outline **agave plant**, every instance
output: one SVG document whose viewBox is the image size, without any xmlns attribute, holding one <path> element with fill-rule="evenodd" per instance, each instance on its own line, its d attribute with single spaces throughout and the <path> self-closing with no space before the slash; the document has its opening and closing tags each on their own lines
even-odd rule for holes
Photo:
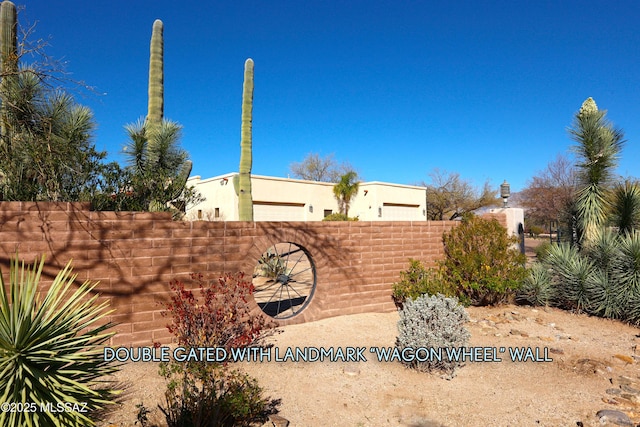
<svg viewBox="0 0 640 427">
<path fill-rule="evenodd" d="M 76 288 L 70 262 L 57 275 L 44 295 L 40 297 L 39 284 L 44 264 L 44 257 L 28 267 L 16 257 L 11 262 L 8 287 L 0 275 L 0 402 L 7 404 L 30 405 L 27 411 L 1 411 L 0 416 L 0 425 L 17 427 L 30 426 L 93 426 L 92 414 L 107 407 L 113 400 L 118 391 L 111 388 L 111 384 L 100 379 L 117 371 L 117 366 L 104 361 L 101 346 L 115 333 L 106 331 L 114 325 L 109 323 L 98 325 L 99 321 L 112 311 L 107 311 L 107 303 L 97 304 L 97 295 L 92 292 L 96 284 L 86 282 Z"/>
</svg>

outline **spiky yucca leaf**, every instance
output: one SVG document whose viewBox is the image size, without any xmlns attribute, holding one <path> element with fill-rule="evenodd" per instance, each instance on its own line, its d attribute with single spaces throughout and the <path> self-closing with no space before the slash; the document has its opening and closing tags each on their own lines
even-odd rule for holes
<svg viewBox="0 0 640 427">
<path fill-rule="evenodd" d="M 611 273 L 615 269 L 616 269 L 620 259 L 620 242 L 618 234 L 610 229 L 602 229 L 596 236 L 589 246 L 584 249 L 582 254 L 590 259 L 594 263 L 594 267 Z"/>
<path fill-rule="evenodd" d="M 71 274 L 71 263 L 58 273 L 44 297 L 38 298 L 38 288 L 44 264 L 44 258 L 29 267 L 15 258 L 11 263 L 8 291 L 0 274 L 0 402 L 30 403 L 38 405 L 65 403 L 85 403 L 88 413 L 70 411 L 54 412 L 0 412 L 0 425 L 17 427 L 28 426 L 91 426 L 95 423 L 89 418 L 91 412 L 105 408 L 118 392 L 110 388 L 101 378 L 116 371 L 118 367 L 104 361 L 101 347 L 114 333 L 105 331 L 114 325 L 108 323 L 98 327 L 97 322 L 110 313 L 107 309 L 107 303 L 97 304 L 97 295 L 91 295 L 96 283 L 85 282 L 77 288 L 73 289 L 76 276 Z"/>
<path fill-rule="evenodd" d="M 577 157 L 578 179 L 582 187 L 577 196 L 577 221 L 581 243 L 589 244 L 605 224 L 607 217 L 608 200 L 604 192 L 610 183 L 618 160 L 619 154 L 624 143 L 622 131 L 615 128 L 606 118 L 606 111 L 599 111 L 593 98 L 587 98 L 575 118 L 573 127 L 569 131 L 571 136 L 578 144 L 572 148 Z"/>
<path fill-rule="evenodd" d="M 620 283 L 615 281 L 611 276 L 611 272 L 600 268 L 595 268 L 587 278 L 585 285 L 587 290 L 589 303 L 587 308 L 589 313 L 602 317 L 618 319 L 622 317 L 624 310 L 623 300 L 625 296 L 620 287 Z"/>
<path fill-rule="evenodd" d="M 632 232 L 626 234 L 620 238 L 620 277 L 630 291 L 634 291 L 640 294 L 640 230 L 635 230 Z"/>
<path fill-rule="evenodd" d="M 611 224 L 618 229 L 620 234 L 623 234 L 640 228 L 640 183 L 627 180 L 617 185 L 613 190 L 610 204 L 611 206 Z"/>
<path fill-rule="evenodd" d="M 555 293 L 557 299 L 556 304 L 564 308 L 571 309 L 584 310 L 589 307 L 589 295 L 588 291 L 587 280 L 594 268 L 593 263 L 585 257 L 581 256 L 576 247 L 564 243 L 559 245 L 552 245 L 547 256 L 544 261 L 544 265 L 548 266 L 552 272 L 553 282 L 557 289 Z"/>
<path fill-rule="evenodd" d="M 527 303 L 536 306 L 547 306 L 551 304 L 554 299 L 555 293 L 555 288 L 552 282 L 552 278 L 548 268 L 540 263 L 535 263 L 529 270 L 528 276 L 524 279 L 522 287 L 517 291 L 516 300 L 522 303 Z"/>
</svg>

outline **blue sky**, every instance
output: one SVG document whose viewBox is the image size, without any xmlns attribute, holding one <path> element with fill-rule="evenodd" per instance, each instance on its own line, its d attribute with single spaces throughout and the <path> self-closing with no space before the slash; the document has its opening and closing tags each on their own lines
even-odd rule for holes
<svg viewBox="0 0 640 427">
<path fill-rule="evenodd" d="M 67 0 L 59 3 L 48 0 L 14 1 L 20 10 L 20 24 L 37 23 L 35 37 L 50 38 L 47 53 L 66 62 L 70 77 L 95 87 L 96 94 L 82 92 L 76 99 L 93 109 L 98 126 L 95 136 L 96 148 L 108 151 L 112 160 L 124 161 L 120 153 L 127 139 L 122 126 L 146 115 L 149 44 L 154 19 L 164 21 L 165 61 L 165 116 L 184 125 L 182 144 L 194 161 L 193 175 L 208 177 L 238 170 L 243 67 L 246 57 L 255 60 L 253 135 L 253 174 L 287 177 L 290 162 L 301 161 L 307 153 L 334 154 L 337 160 L 351 162 L 365 180 L 412 184 L 427 180 L 433 167 L 455 172 L 479 186 L 488 180 L 497 188 L 505 178 L 516 192 L 560 153 L 567 153 L 572 143 L 566 130 L 584 99 L 591 96 L 612 122 L 624 130 L 627 141 L 617 173 L 640 178 L 640 48 L 640 2 L 636 1 L 363 1 L 263 1 Z"/>
</svg>

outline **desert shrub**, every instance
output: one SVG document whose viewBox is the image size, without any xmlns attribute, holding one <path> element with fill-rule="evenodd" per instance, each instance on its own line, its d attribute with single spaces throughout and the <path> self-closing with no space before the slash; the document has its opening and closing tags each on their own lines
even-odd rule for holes
<svg viewBox="0 0 640 427">
<path fill-rule="evenodd" d="M 186 288 L 184 282 L 174 281 L 169 285 L 173 293 L 169 303 L 164 304 L 163 317 L 171 317 L 171 322 L 166 328 L 177 338 L 178 344 L 187 347 L 221 347 L 227 350 L 233 347 L 243 347 L 259 345 L 265 337 L 275 331 L 268 326 L 274 326 L 262 316 L 252 313 L 248 301 L 254 290 L 253 284 L 245 279 L 243 272 L 235 275 L 226 274 L 222 277 L 212 280 L 206 280 L 202 275 L 194 274 L 190 277 L 201 294 L 197 299 L 193 291 Z"/>
<path fill-rule="evenodd" d="M 471 215 L 465 217 L 460 225 L 453 228 L 443 236 L 445 258 L 442 262 L 443 273 L 456 287 L 461 298 L 467 298 L 472 304 L 481 305 L 501 303 L 509 300 L 520 286 L 522 281 L 526 277 L 525 256 L 517 249 L 517 237 L 508 237 L 506 229 L 499 224 L 494 218 L 490 220 Z"/>
<path fill-rule="evenodd" d="M 349 217 L 346 215 L 342 213 L 333 213 L 323 218 L 323 221 L 357 221 L 360 219 L 357 217 Z"/>
<path fill-rule="evenodd" d="M 403 363 L 408 367 L 427 372 L 436 371 L 451 379 L 460 365 L 460 361 L 453 358 L 449 360 L 446 349 L 458 348 L 467 346 L 470 335 L 464 324 L 470 319 L 467 312 L 458 302 L 457 298 L 450 298 L 439 295 L 429 296 L 423 295 L 413 300 L 407 300 L 399 313 L 398 331 L 399 335 L 396 339 L 396 349 L 401 352 L 406 349 L 411 349 L 415 352 L 419 349 L 441 349 L 441 358 L 432 357 L 428 358 L 422 357 L 423 361 L 403 359 Z"/>
<path fill-rule="evenodd" d="M 534 250 L 536 257 L 537 260 L 543 260 L 548 254 L 549 250 L 551 246 L 551 242 L 547 241 L 544 241 L 539 244 Z"/>
<path fill-rule="evenodd" d="M 117 372 L 117 366 L 105 361 L 102 355 L 102 345 L 115 333 L 107 331 L 113 324 L 101 322 L 108 313 L 106 303 L 97 304 L 98 295 L 93 292 L 96 283 L 86 282 L 74 289 L 76 276 L 72 275 L 70 263 L 57 274 L 44 296 L 38 297 L 40 277 L 44 267 L 44 257 L 39 261 L 27 267 L 16 258 L 11 263 L 8 287 L 0 275 L 0 394 L 0 403 L 12 405 L 39 405 L 0 412 L 0 425 L 16 427 L 29 426 L 94 426 L 94 416 L 112 403 L 118 391 L 101 377 Z M 73 411 L 57 410 L 59 405 L 65 405 L 82 401 Z M 40 410 L 40 405 L 52 405 L 53 410 Z"/>
<path fill-rule="evenodd" d="M 263 423 L 269 413 L 276 413 L 280 401 L 264 397 L 262 389 L 256 380 L 243 373 L 218 364 L 208 364 L 193 362 L 162 364 L 161 375 L 168 380 L 166 395 L 167 407 L 159 407 L 165 416 L 168 427 L 207 427 L 211 426 L 222 427 L 251 426 L 254 422 Z"/>
<path fill-rule="evenodd" d="M 530 225 L 528 228 L 529 234 L 532 238 L 533 237 L 537 238 L 539 235 L 544 233 L 545 231 L 543 227 L 536 225 Z"/>
<path fill-rule="evenodd" d="M 160 366 L 160 374 L 167 380 L 166 407 L 161 407 L 169 427 L 192 427 L 243 426 L 265 420 L 268 414 L 276 412 L 280 401 L 262 397 L 262 389 L 255 380 L 235 370 L 225 362 L 218 363 L 197 361 L 179 363 L 174 361 Z M 248 302 L 253 290 L 252 283 L 244 279 L 244 274 L 227 275 L 215 280 L 205 280 L 202 275 L 191 275 L 200 293 L 199 299 L 181 282 L 175 281 L 170 284 L 173 293 L 170 302 L 166 303 L 161 315 L 172 318 L 167 328 L 177 339 L 179 345 L 188 348 L 216 347 L 223 348 L 229 353 L 232 348 L 241 348 L 261 345 L 264 338 L 275 331 L 262 315 L 252 313 Z"/>
<path fill-rule="evenodd" d="M 451 297 L 456 295 L 456 290 L 437 269 L 426 268 L 419 260 L 409 259 L 410 264 L 408 269 L 400 272 L 400 280 L 392 285 L 392 295 L 397 307 L 402 308 L 404 302 L 408 299 L 415 299 L 422 295 L 433 295 L 440 294 Z"/>
</svg>

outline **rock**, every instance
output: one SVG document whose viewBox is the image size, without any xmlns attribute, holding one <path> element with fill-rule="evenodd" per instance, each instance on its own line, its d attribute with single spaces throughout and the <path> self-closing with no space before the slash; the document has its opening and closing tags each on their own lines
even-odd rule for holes
<svg viewBox="0 0 640 427">
<path fill-rule="evenodd" d="M 636 395 L 640 396 L 640 390 L 634 388 L 627 384 L 622 384 L 621 387 L 622 390 L 628 393 L 636 394 Z"/>
<path fill-rule="evenodd" d="M 610 395 L 620 395 L 622 392 L 622 390 L 617 388 L 610 388 L 605 391 L 605 392 Z"/>
<path fill-rule="evenodd" d="M 348 365 L 344 367 L 343 372 L 347 375 L 352 376 L 356 376 L 360 374 L 360 369 L 356 366 L 350 365 Z"/>
<path fill-rule="evenodd" d="M 529 334 L 523 331 L 522 331 L 515 329 L 511 329 L 510 332 L 511 335 L 526 337 L 529 337 Z"/>
<path fill-rule="evenodd" d="M 555 348 L 551 347 L 550 349 L 549 347 L 549 352 L 553 354 L 564 354 L 564 350 L 560 348 Z"/>
<path fill-rule="evenodd" d="M 633 403 L 638 403 L 638 401 L 639 399 L 637 395 L 629 393 L 623 393 L 619 396 Z"/>
<path fill-rule="evenodd" d="M 615 354 L 613 357 L 624 362 L 629 364 L 633 364 L 634 363 L 634 359 L 632 357 L 620 354 Z"/>
<path fill-rule="evenodd" d="M 286 419 L 278 415 L 269 415 L 268 420 L 269 420 L 267 424 L 265 425 L 269 425 L 270 422 L 273 427 L 288 427 L 290 422 Z"/>
<path fill-rule="evenodd" d="M 633 427 L 633 424 L 628 416 L 623 412 L 615 410 L 604 409 L 597 412 L 596 415 L 599 419 L 601 424 L 609 423 L 611 425 L 626 426 Z"/>
<path fill-rule="evenodd" d="M 634 383 L 636 381 L 632 378 L 627 376 L 622 375 L 617 378 L 618 383 L 625 385 L 630 385 Z"/>
</svg>

